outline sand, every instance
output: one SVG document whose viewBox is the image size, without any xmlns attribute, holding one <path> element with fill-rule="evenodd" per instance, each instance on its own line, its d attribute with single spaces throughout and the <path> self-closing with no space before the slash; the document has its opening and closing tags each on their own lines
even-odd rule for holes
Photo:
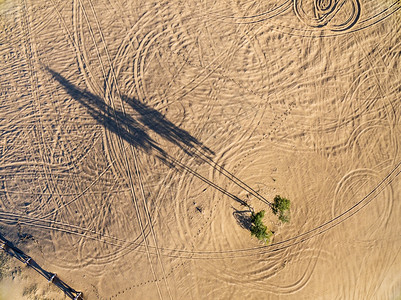
<svg viewBox="0 0 401 300">
<path fill-rule="evenodd" d="M 401 176 L 401 100 L 401 27 L 400 2 L 350 0 L 327 2 L 303 1 L 179 1 L 3 0 L 0 6 L 0 234 L 50 275 L 55 273 L 69 287 L 62 290 L 16 258 L 10 257 L 3 263 L 0 290 L 1 299 L 70 299 L 65 291 L 82 291 L 85 299 L 401 299 Z M 265 245 L 249 234 L 250 207 L 255 211 L 266 210 L 265 224 L 276 233 L 270 244 Z M 291 199 L 291 222 L 283 225 L 270 211 L 269 204 L 277 193 Z"/>
</svg>

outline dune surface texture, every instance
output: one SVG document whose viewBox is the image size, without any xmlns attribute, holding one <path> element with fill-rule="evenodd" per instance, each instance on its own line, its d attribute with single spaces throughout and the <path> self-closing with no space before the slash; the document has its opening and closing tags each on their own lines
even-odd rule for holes
<svg viewBox="0 0 401 300">
<path fill-rule="evenodd" d="M 270 0 L 266 1 L 198 0 L 179 1 L 125 0 L 0 0 L 0 241 L 4 248 L 0 253 L 0 299 L 317 299 L 401 299 L 401 3 L 397 0 Z M 250 234 L 250 217 L 252 211 L 265 210 L 264 223 L 274 234 L 268 246 Z M 269 207 L 277 194 L 291 200 L 291 221 L 283 224 Z"/>
</svg>

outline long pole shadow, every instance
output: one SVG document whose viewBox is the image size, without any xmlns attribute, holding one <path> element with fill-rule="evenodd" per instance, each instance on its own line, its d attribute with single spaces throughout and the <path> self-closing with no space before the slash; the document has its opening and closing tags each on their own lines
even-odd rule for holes
<svg viewBox="0 0 401 300">
<path fill-rule="evenodd" d="M 214 152 L 204 145 L 193 136 L 183 129 L 178 127 L 170 121 L 162 114 L 158 111 L 148 106 L 134 98 L 129 98 L 122 95 L 122 99 L 132 107 L 139 116 L 139 120 L 145 127 L 159 135 L 159 136 L 182 149 L 187 155 L 192 156 L 195 154 L 191 149 L 198 149 L 205 155 L 214 155 Z"/>
<path fill-rule="evenodd" d="M 132 107 L 139 116 L 139 120 L 149 129 L 170 142 L 180 147 L 187 155 L 196 157 L 212 167 L 241 188 L 247 191 L 261 201 L 270 206 L 272 204 L 256 191 L 222 166 L 217 164 L 212 160 L 211 155 L 214 155 L 214 152 L 200 142 L 186 131 L 176 126 L 157 110 L 149 107 L 135 98 L 129 98 L 123 95 L 122 99 Z"/>
<path fill-rule="evenodd" d="M 122 96 L 123 100 L 131 106 L 139 116 L 135 119 L 131 116 L 110 106 L 100 97 L 88 91 L 80 89 L 58 73 L 48 68 L 47 71 L 52 75 L 54 79 L 60 83 L 69 95 L 83 106 L 96 121 L 110 131 L 137 148 L 148 153 L 155 152 L 156 156 L 169 167 L 182 169 L 190 173 L 234 200 L 245 206 L 249 206 L 246 202 L 216 184 L 173 157 L 160 147 L 156 141 L 149 136 L 148 131 L 152 131 L 162 138 L 182 149 L 187 155 L 192 156 L 207 158 L 211 161 L 210 156 L 214 153 L 186 131 L 176 126 L 158 111 L 149 107 L 135 99 Z"/>
<path fill-rule="evenodd" d="M 129 143 L 147 152 L 155 150 L 161 155 L 160 159 L 164 160 L 165 153 L 149 135 L 146 131 L 146 127 L 130 116 L 118 110 L 113 108 L 104 102 L 102 98 L 88 91 L 79 89 L 58 73 L 48 68 L 47 70 L 63 87 L 72 98 L 80 103 L 97 122 L 102 125 L 108 130 L 114 133 Z"/>
<path fill-rule="evenodd" d="M 52 273 L 44 269 L 34 260 L 20 249 L 18 248 L 11 242 L 5 238 L 0 234 L 0 248 L 4 251 L 9 255 L 17 259 L 26 265 L 34 270 L 49 281 L 55 285 L 61 290 L 70 298 L 76 300 L 83 300 L 83 293 L 77 291 L 71 287 L 63 281 L 54 273 Z"/>
</svg>

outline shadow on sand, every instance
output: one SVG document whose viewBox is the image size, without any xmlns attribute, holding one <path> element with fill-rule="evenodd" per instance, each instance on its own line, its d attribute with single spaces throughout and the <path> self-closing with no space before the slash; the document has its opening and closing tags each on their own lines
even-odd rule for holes
<svg viewBox="0 0 401 300">
<path fill-rule="evenodd" d="M 250 230 L 252 225 L 251 219 L 252 211 L 251 209 L 245 210 L 241 210 L 243 211 L 238 210 L 233 207 L 232 207 L 234 211 L 233 214 L 233 215 L 237 222 L 241 227 L 245 229 Z"/>
<path fill-rule="evenodd" d="M 71 97 L 82 105 L 96 121 L 110 131 L 114 133 L 119 137 L 132 145 L 146 152 L 152 152 L 169 167 L 184 170 L 188 172 L 241 204 L 241 205 L 248 206 L 246 202 L 224 189 L 173 157 L 160 147 L 158 143 L 148 133 L 153 132 L 158 136 L 181 149 L 189 156 L 194 157 L 210 165 L 229 179 L 244 189 L 253 191 L 251 188 L 221 166 L 218 165 L 209 157 L 215 154 L 188 132 L 176 126 L 158 111 L 148 106 L 136 99 L 122 96 L 122 101 L 130 106 L 134 112 L 134 117 L 107 104 L 104 99 L 88 91 L 80 89 L 58 73 L 47 67 L 45 68 L 53 77 L 66 91 Z"/>
<path fill-rule="evenodd" d="M 186 131 L 176 126 L 158 111 L 133 98 L 122 96 L 123 101 L 128 104 L 135 112 L 136 118 L 119 110 L 115 109 L 109 105 L 100 97 L 88 91 L 80 89 L 58 73 L 48 68 L 46 69 L 63 87 L 69 95 L 87 109 L 89 113 L 97 122 L 129 143 L 147 152 L 154 150 L 159 154 L 156 155 L 170 166 L 172 162 L 168 160 L 166 151 L 159 146 L 156 141 L 150 137 L 149 132 L 153 132 L 167 141 L 177 146 L 181 149 L 188 155 L 193 156 L 196 151 L 202 151 L 205 156 L 213 155 L 214 153 Z"/>
<path fill-rule="evenodd" d="M 238 210 L 233 207 L 231 208 L 235 211 L 233 211 L 233 216 L 236 220 L 239 225 L 243 228 L 249 231 L 251 231 L 252 225 L 253 227 L 252 220 L 252 214 L 254 214 L 254 210 L 249 205 L 247 210 L 241 210 L 243 211 Z M 274 231 L 269 231 L 273 234 L 274 234 Z"/>
</svg>

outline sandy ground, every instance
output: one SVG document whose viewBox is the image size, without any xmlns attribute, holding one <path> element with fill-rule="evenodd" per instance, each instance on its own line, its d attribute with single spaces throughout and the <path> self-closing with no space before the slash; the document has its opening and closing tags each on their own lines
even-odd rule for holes
<svg viewBox="0 0 401 300">
<path fill-rule="evenodd" d="M 56 274 L 71 290 L 84 292 L 84 299 L 400 299 L 401 295 L 401 152 L 401 5 L 395 0 L 372 1 L 350 0 L 327 2 L 303 1 L 180 1 L 2 0 L 0 7 L 0 234 L 36 262 L 41 269 Z M 69 299 L 64 292 L 15 258 L 2 256 L 0 299 Z M 264 221 L 276 234 L 267 247 L 251 236 L 247 228 L 250 213 L 243 200 L 255 210 L 266 209 L 277 193 L 292 200 L 291 222 L 284 225 L 269 211 Z"/>
</svg>

